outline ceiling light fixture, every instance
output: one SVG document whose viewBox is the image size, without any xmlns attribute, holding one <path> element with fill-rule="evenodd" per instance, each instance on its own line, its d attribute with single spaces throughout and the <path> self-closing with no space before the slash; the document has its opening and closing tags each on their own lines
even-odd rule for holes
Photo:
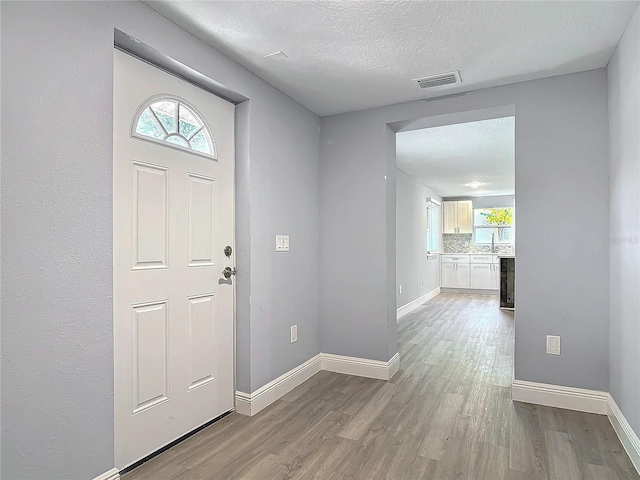
<svg viewBox="0 0 640 480">
<path fill-rule="evenodd" d="M 472 181 L 474 182 L 471 182 L 464 185 L 467 186 L 471 188 L 476 189 L 481 186 L 486 184 L 481 182 L 476 181 Z"/>
<path fill-rule="evenodd" d="M 282 51 L 280 50 L 266 55 L 264 55 L 264 58 L 274 57 L 279 56 L 281 56 L 285 58 L 288 58 L 288 55 Z"/>
</svg>

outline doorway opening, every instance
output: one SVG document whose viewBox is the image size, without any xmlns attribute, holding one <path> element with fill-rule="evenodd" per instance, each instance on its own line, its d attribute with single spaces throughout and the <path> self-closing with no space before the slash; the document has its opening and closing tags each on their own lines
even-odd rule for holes
<svg viewBox="0 0 640 480">
<path fill-rule="evenodd" d="M 396 134 L 396 291 L 399 338 L 407 338 L 409 332 L 426 343 L 426 361 L 437 374 L 454 369 L 464 372 L 470 382 L 490 381 L 498 385 L 510 386 L 513 379 L 515 296 L 516 221 L 515 158 L 515 115 L 490 113 L 483 118 L 458 119 L 433 117 L 416 121 Z M 400 352 L 412 346 L 399 344 Z"/>
</svg>

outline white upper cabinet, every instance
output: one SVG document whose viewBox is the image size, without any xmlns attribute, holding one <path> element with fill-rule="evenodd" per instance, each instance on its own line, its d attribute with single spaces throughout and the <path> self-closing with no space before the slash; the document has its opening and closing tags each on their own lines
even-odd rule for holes
<svg viewBox="0 0 640 480">
<path fill-rule="evenodd" d="M 473 214 L 472 201 L 457 201 L 457 211 L 458 233 L 473 233 Z"/>
<path fill-rule="evenodd" d="M 473 233 L 473 214 L 472 201 L 467 200 L 465 201 L 447 201 L 443 202 L 443 225 L 443 233 Z"/>
</svg>

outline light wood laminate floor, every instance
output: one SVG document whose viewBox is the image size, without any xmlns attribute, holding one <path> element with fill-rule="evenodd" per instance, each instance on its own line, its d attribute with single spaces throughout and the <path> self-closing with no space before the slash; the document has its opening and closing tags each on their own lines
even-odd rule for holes
<svg viewBox="0 0 640 480">
<path fill-rule="evenodd" d="M 127 474 L 123 480 L 260 479 L 320 479 L 335 480 L 358 479 L 562 479 L 606 480 L 639 478 L 606 417 L 510 401 L 510 388 L 513 372 L 513 314 L 499 310 L 496 296 L 441 294 L 399 321 L 400 371 L 388 382 L 325 372 L 319 373 L 254 417 L 231 414 Z"/>
</svg>

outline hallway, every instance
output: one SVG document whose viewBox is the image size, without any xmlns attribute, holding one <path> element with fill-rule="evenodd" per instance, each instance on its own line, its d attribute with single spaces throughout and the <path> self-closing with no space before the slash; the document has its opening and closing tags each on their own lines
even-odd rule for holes
<svg viewBox="0 0 640 480">
<path fill-rule="evenodd" d="M 400 371 L 388 382 L 325 372 L 320 372 L 254 417 L 231 414 L 124 476 L 125 480 L 170 479 L 382 479 L 599 479 L 640 479 L 605 416 L 511 402 L 510 387 L 513 375 L 513 314 L 498 309 L 496 296 L 441 294 L 399 321 Z"/>
</svg>

